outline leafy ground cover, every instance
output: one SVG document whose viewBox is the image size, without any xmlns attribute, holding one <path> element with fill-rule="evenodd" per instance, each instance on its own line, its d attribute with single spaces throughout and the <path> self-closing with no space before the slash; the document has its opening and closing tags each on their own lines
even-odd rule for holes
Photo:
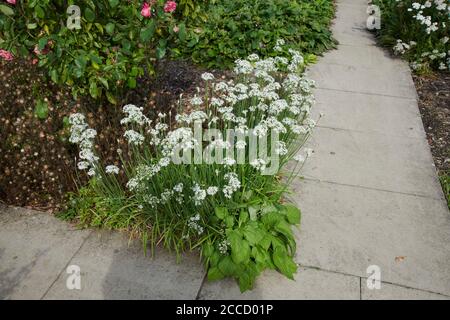
<svg viewBox="0 0 450 320">
<path fill-rule="evenodd" d="M 230 67 L 236 59 L 245 57 L 252 53 L 262 56 L 275 56 L 281 53 L 273 50 L 276 45 L 276 41 L 281 38 L 287 42 L 286 49 L 291 48 L 305 53 L 318 55 L 334 47 L 335 43 L 329 28 L 331 21 L 334 16 L 334 1 L 324 0 L 307 1 L 303 0 L 284 1 L 284 0 L 257 1 L 238 0 L 232 1 L 216 0 L 202 6 L 209 19 L 197 20 L 189 29 L 187 36 L 187 45 L 174 50 L 176 54 L 190 57 L 197 63 L 210 67 Z"/>
</svg>

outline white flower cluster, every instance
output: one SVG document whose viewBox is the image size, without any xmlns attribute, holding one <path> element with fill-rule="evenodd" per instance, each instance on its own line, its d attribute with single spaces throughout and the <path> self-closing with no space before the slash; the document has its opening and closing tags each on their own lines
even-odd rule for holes
<svg viewBox="0 0 450 320">
<path fill-rule="evenodd" d="M 70 143 L 78 144 L 80 148 L 79 156 L 81 160 L 77 165 L 79 170 L 88 170 L 88 175 L 94 176 L 96 172 L 95 168 L 96 164 L 99 159 L 95 154 L 93 150 L 93 142 L 97 134 L 96 130 L 89 128 L 85 120 L 85 115 L 78 113 L 70 115 L 69 120 L 71 127 L 71 135 L 69 139 Z"/>
<path fill-rule="evenodd" d="M 199 222 L 200 220 L 201 219 L 199 214 L 195 214 L 197 215 L 191 217 L 188 222 L 188 227 L 196 232 L 197 232 L 198 235 L 200 235 L 203 233 L 204 229 L 200 224 Z"/>
<path fill-rule="evenodd" d="M 402 7 L 410 5 L 407 11 L 411 13 L 411 18 L 419 23 L 423 28 L 423 33 L 425 37 L 418 35 L 417 42 L 422 42 L 418 45 L 414 40 L 407 43 L 399 39 L 393 48 L 394 54 L 403 55 L 410 52 L 414 52 L 413 48 L 415 47 L 422 51 L 423 45 L 427 46 L 432 44 L 433 48 L 432 52 L 427 52 L 419 51 L 419 54 L 414 55 L 415 59 L 411 64 L 412 69 L 417 70 L 430 65 L 435 65 L 441 70 L 450 70 L 450 50 L 447 44 L 448 40 L 448 31 L 450 20 L 450 3 L 446 0 L 434 0 L 418 1 L 414 2 L 402 0 L 395 0 Z"/>
<path fill-rule="evenodd" d="M 125 137 L 131 145 L 140 146 L 147 142 L 150 147 L 133 148 L 130 153 L 132 162 L 123 164 L 128 180 L 125 186 L 142 207 L 151 208 L 158 211 L 170 206 L 170 211 L 183 212 L 184 208 L 194 208 L 200 212 L 212 203 L 231 199 L 241 190 L 244 179 L 250 178 L 241 173 L 240 164 L 229 151 L 239 150 L 247 152 L 250 148 L 250 132 L 260 138 L 277 133 L 283 137 L 269 151 L 283 158 L 296 149 L 294 143 L 299 137 L 308 135 L 316 123 L 308 117 L 314 101 L 312 94 L 314 82 L 299 74 L 304 68 L 304 60 L 298 51 L 288 50 L 291 59 L 280 57 L 261 59 L 257 54 L 252 54 L 246 59 L 236 60 L 235 80 L 217 81 L 211 73 L 204 73 L 201 78 L 207 82 L 208 87 L 205 94 L 201 91 L 188 102 L 193 109 L 187 113 L 178 113 L 175 117 L 175 123 L 170 123 L 171 119 L 160 113 L 152 122 L 143 113 L 143 109 L 130 104 L 123 107 L 124 117 L 120 123 L 126 126 Z M 223 150 L 226 155 L 222 160 L 220 169 L 215 165 L 189 163 L 180 165 L 174 163 L 176 156 L 193 153 L 199 145 L 202 149 Z M 73 115 L 73 130 L 79 133 L 74 135 L 73 142 L 81 142 L 87 147 L 91 147 L 95 133 L 87 130 L 82 115 Z M 258 175 L 272 162 L 260 155 L 249 163 L 252 174 Z M 187 217 L 189 228 L 199 234 L 203 232 L 200 213 L 190 217 L 191 212 Z M 213 129 L 221 134 L 208 141 L 195 135 L 198 123 L 202 129 Z M 118 174 L 120 169 L 114 165 L 108 165 L 104 172 L 108 174 Z M 85 148 L 83 158 L 90 157 L 94 162 L 98 159 Z M 231 139 L 227 134 L 228 128 L 235 132 Z M 221 251 L 226 252 L 228 244 L 222 243 Z M 282 46 L 284 41 L 279 41 L 278 45 Z M 244 140 L 236 136 L 243 135 Z"/>
<path fill-rule="evenodd" d="M 397 43 L 393 48 L 394 53 L 398 55 L 402 55 L 412 47 L 416 45 L 417 43 L 411 40 L 409 44 L 403 42 L 403 41 L 399 39 L 398 38 Z"/>
</svg>

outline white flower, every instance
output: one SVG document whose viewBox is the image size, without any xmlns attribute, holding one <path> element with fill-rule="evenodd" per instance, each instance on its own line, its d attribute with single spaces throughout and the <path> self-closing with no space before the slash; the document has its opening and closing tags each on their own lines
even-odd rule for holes
<svg viewBox="0 0 450 320">
<path fill-rule="evenodd" d="M 108 174 L 119 174 L 119 168 L 117 166 L 113 165 L 108 165 L 107 167 L 106 165 L 105 172 Z"/>
<path fill-rule="evenodd" d="M 191 104 L 195 106 L 198 106 L 202 104 L 203 102 L 202 98 L 201 98 L 197 96 L 196 96 L 190 100 Z"/>
<path fill-rule="evenodd" d="M 248 56 L 247 60 L 251 62 L 255 62 L 259 60 L 260 59 L 258 55 L 256 54 L 252 54 Z"/>
<path fill-rule="evenodd" d="M 231 198 L 233 194 L 233 193 L 237 191 L 241 187 L 241 183 L 236 173 L 232 172 L 225 174 L 224 177 L 228 182 L 228 183 L 222 190 L 226 198 L 232 199 Z"/>
<path fill-rule="evenodd" d="M 275 153 L 282 156 L 287 154 L 288 152 L 288 150 L 286 146 L 286 143 L 282 141 L 278 141 L 276 145 Z"/>
<path fill-rule="evenodd" d="M 127 130 L 124 134 L 124 136 L 128 141 L 130 144 L 137 145 L 141 145 L 144 141 L 145 140 L 144 136 L 137 132 L 133 130 Z"/>
<path fill-rule="evenodd" d="M 94 176 L 96 173 L 95 169 L 94 168 L 90 168 L 88 172 L 89 177 L 90 176 Z"/>
<path fill-rule="evenodd" d="M 85 170 L 89 168 L 90 164 L 89 162 L 85 161 L 79 161 L 77 165 L 79 170 Z"/>
<path fill-rule="evenodd" d="M 184 192 L 183 191 L 183 183 L 178 183 L 180 184 L 175 185 L 173 188 L 174 191 L 180 193 Z"/>
<path fill-rule="evenodd" d="M 82 114 L 78 113 L 74 113 L 69 116 L 69 123 L 72 125 L 84 125 L 85 123 L 85 116 Z"/>
<path fill-rule="evenodd" d="M 213 196 L 218 192 L 218 187 L 212 186 L 210 187 L 208 187 L 206 191 L 208 195 Z"/>
<path fill-rule="evenodd" d="M 253 67 L 251 63 L 248 61 L 239 59 L 235 61 L 235 65 L 234 72 L 237 74 L 248 74 L 252 73 L 254 68 Z"/>
<path fill-rule="evenodd" d="M 207 194 L 205 190 L 204 190 L 196 183 L 195 183 L 193 188 L 192 186 L 192 190 L 194 193 L 193 199 L 196 206 L 197 206 L 201 205 Z"/>
<path fill-rule="evenodd" d="M 188 227 L 192 229 L 198 233 L 198 235 L 200 235 L 202 234 L 204 230 L 202 226 L 201 227 L 199 223 L 200 219 L 200 215 L 199 214 L 195 214 L 197 215 L 191 217 L 188 222 Z"/>
<path fill-rule="evenodd" d="M 143 125 L 146 123 L 150 123 L 149 119 L 142 113 L 143 109 L 142 107 L 140 108 L 132 104 L 128 104 L 123 107 L 123 111 L 127 116 L 121 120 L 121 124 L 132 124 L 134 123 L 139 125 Z"/>
<path fill-rule="evenodd" d="M 265 169 L 267 164 L 265 160 L 263 159 L 256 159 L 252 161 L 251 160 L 250 165 L 256 169 L 261 171 Z"/>
<path fill-rule="evenodd" d="M 201 77 L 204 81 L 210 81 L 214 79 L 214 75 L 210 73 L 205 72 L 205 73 L 202 74 Z"/>
<path fill-rule="evenodd" d="M 230 245 L 229 241 L 226 239 L 225 239 L 219 243 L 218 246 L 219 252 L 224 255 L 227 254 L 228 248 Z"/>
<path fill-rule="evenodd" d="M 225 166 L 232 166 L 236 164 L 236 162 L 233 158 L 227 157 L 223 159 L 223 162 Z"/>
</svg>

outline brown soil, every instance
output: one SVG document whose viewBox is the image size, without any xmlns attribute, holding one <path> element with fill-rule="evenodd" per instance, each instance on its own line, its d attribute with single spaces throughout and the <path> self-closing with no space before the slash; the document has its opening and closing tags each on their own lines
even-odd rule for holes
<svg viewBox="0 0 450 320">
<path fill-rule="evenodd" d="M 445 72 L 435 74 L 431 76 L 413 76 L 419 97 L 419 108 L 421 113 L 424 126 L 436 166 L 440 173 L 449 172 L 450 168 L 450 73 Z"/>
<path fill-rule="evenodd" d="M 0 62 L 0 74 L 3 83 L 0 90 L 0 202 L 11 205 L 22 206 L 51 211 L 57 211 L 63 206 L 67 192 L 76 191 L 77 185 L 86 183 L 86 177 L 76 170 L 77 147 L 68 142 L 69 129 L 64 126 L 64 118 L 74 112 L 81 112 L 87 115 L 89 125 L 98 131 L 96 150 L 105 163 L 112 164 L 117 160 L 117 148 L 121 148 L 126 154 L 127 146 L 122 137 L 123 129 L 119 123 L 122 116 L 121 108 L 124 104 L 131 103 L 143 107 L 146 114 L 150 117 L 161 111 L 166 112 L 172 109 L 175 116 L 175 106 L 181 93 L 188 94 L 194 92 L 201 81 L 200 76 L 203 71 L 184 61 L 164 61 L 157 66 L 158 79 L 147 77 L 140 79 L 136 90 L 129 90 L 119 101 L 118 106 L 85 98 L 74 101 L 69 90 L 55 85 L 45 79 L 43 71 L 24 59 L 10 62 Z M 37 118 L 34 112 L 37 99 L 44 99 L 49 104 L 49 115 L 44 121 Z"/>
</svg>

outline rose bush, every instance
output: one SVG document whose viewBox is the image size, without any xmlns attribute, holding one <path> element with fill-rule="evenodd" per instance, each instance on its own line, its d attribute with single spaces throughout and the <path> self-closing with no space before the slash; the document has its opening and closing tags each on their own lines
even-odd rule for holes
<svg viewBox="0 0 450 320">
<path fill-rule="evenodd" d="M 150 0 L 146 1 L 138 0 L 122 1 L 116 0 L 80 1 L 46 0 L 9 0 L 0 4 L 0 39 L 1 57 L 8 60 L 18 56 L 31 57 L 32 61 L 47 69 L 48 74 L 55 83 L 70 85 L 74 96 L 81 94 L 89 94 L 94 98 L 105 96 L 114 104 L 115 94 L 125 87 L 134 88 L 138 77 L 143 75 L 145 71 L 153 74 L 153 62 L 165 56 L 168 38 L 182 36 L 182 32 L 175 33 L 174 28 L 177 24 L 173 14 L 176 9 L 176 1 Z M 79 29 L 76 18 L 78 13 L 76 9 L 68 9 L 72 4 L 80 7 Z"/>
</svg>

